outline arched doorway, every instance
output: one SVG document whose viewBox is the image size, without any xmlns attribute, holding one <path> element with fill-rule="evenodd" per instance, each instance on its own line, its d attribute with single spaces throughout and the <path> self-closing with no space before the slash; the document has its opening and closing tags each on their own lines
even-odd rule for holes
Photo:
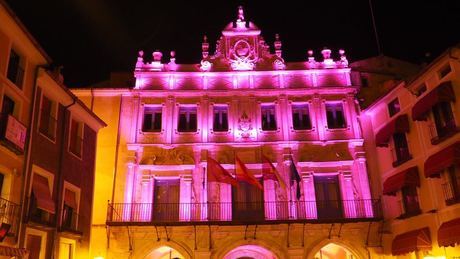
<svg viewBox="0 0 460 259">
<path fill-rule="evenodd" d="M 178 251 L 168 246 L 161 246 L 152 251 L 152 252 L 145 257 L 145 259 L 184 259 L 187 257 L 185 257 Z"/>
<path fill-rule="evenodd" d="M 314 259 L 357 259 L 359 258 L 348 249 L 340 245 L 334 243 L 330 243 L 324 246 L 315 254 Z"/>
<path fill-rule="evenodd" d="M 237 247 L 228 252 L 223 258 L 224 259 L 277 259 L 277 257 L 270 251 L 260 246 L 254 245 L 244 245 Z"/>
</svg>

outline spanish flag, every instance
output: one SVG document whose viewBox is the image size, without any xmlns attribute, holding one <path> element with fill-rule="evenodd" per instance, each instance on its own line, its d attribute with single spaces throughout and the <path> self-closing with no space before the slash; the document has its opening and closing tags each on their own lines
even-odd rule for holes
<svg viewBox="0 0 460 259">
<path fill-rule="evenodd" d="M 239 158 L 235 156 L 235 169 L 237 181 L 238 180 L 244 181 L 255 186 L 261 190 L 263 190 L 263 187 L 257 179 L 249 172 L 247 168 Z"/>
<path fill-rule="evenodd" d="M 210 182 L 219 182 L 231 184 L 232 186 L 237 187 L 238 183 L 236 179 L 215 160 L 209 157 L 207 157 L 207 181 Z"/>
<path fill-rule="evenodd" d="M 262 168 L 263 176 L 267 178 L 268 179 L 276 181 L 279 183 L 280 187 L 286 190 L 286 185 L 280 174 L 273 164 L 270 161 L 265 155 L 262 155 Z"/>
</svg>

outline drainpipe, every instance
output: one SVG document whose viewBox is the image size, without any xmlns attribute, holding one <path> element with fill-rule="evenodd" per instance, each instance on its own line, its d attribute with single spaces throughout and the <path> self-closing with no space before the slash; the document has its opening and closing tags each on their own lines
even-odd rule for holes
<svg viewBox="0 0 460 259">
<path fill-rule="evenodd" d="M 36 111 L 35 106 L 37 103 L 37 87 L 38 76 L 40 68 L 44 69 L 49 65 L 47 64 L 43 65 L 38 65 L 35 67 L 33 84 L 32 91 L 32 101 L 30 105 L 29 111 L 29 115 L 27 134 L 28 138 L 26 140 L 24 153 L 25 161 L 23 161 L 23 169 L 22 167 L 23 180 L 21 184 L 20 203 L 22 205 L 20 209 L 18 235 L 18 244 L 20 248 L 24 245 L 25 233 L 24 227 L 25 219 L 25 213 L 26 215 L 28 205 L 26 201 L 28 187 L 31 176 L 31 163 L 30 165 L 32 142 L 34 129 L 35 119 L 35 115 Z M 21 233 L 24 231 L 24 234 Z"/>
<path fill-rule="evenodd" d="M 62 211 L 60 209 L 62 201 L 63 183 L 63 158 L 66 148 L 65 150 L 66 145 L 64 144 L 68 141 L 65 141 L 66 125 L 68 125 L 68 111 L 70 107 L 76 104 L 76 97 L 72 97 L 72 103 L 64 107 L 63 115 L 63 119 L 61 123 L 60 140 L 61 141 L 59 149 L 58 165 L 57 180 L 56 185 L 57 185 L 55 210 L 56 212 L 55 217 L 55 224 L 52 246 L 53 249 L 52 258 L 57 258 L 59 257 L 57 252 L 59 243 L 58 240 L 58 228 L 60 228 L 61 219 L 61 215 Z"/>
</svg>

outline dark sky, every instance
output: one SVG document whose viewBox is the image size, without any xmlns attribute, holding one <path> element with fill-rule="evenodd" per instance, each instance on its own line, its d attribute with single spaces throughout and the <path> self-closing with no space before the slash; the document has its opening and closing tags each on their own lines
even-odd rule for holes
<svg viewBox="0 0 460 259">
<path fill-rule="evenodd" d="M 64 66 L 65 82 L 70 86 L 83 86 L 107 79 L 111 71 L 132 71 L 135 63 L 138 50 L 143 49 L 150 55 L 152 50 L 159 49 L 168 57 L 170 50 L 176 50 L 177 63 L 198 63 L 201 57 L 201 41 L 204 34 L 210 39 L 212 47 L 224 26 L 236 17 L 237 5 L 244 5 L 245 17 L 259 26 L 266 41 L 272 46 L 275 33 L 279 33 L 283 44 L 283 56 L 288 61 L 306 60 L 307 49 L 313 49 L 317 52 L 326 45 L 334 50 L 344 47 L 350 62 L 378 54 L 373 31 L 368 0 L 329 1 L 325 0 L 281 1 L 240 1 L 218 0 L 213 1 L 139 0 L 132 1 L 110 0 L 6 0 L 9 5 L 55 62 Z M 428 52 L 434 57 L 450 46 L 460 41 L 460 0 L 419 1 L 405 0 L 373 0 L 374 12 L 382 48 L 384 54 L 418 63 L 424 61 L 424 54 Z"/>
</svg>

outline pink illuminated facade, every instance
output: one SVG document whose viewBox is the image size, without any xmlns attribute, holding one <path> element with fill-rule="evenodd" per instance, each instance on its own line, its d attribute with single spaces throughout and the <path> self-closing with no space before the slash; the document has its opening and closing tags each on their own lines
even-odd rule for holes
<svg viewBox="0 0 460 259">
<path fill-rule="evenodd" d="M 360 110 L 355 97 L 359 88 L 351 84 L 351 72 L 344 50 L 332 51 L 326 48 L 317 54 L 308 49 L 304 62 L 287 62 L 283 59 L 281 36 L 275 35 L 272 54 L 257 25 L 245 19 L 243 9 L 239 8 L 236 19 L 225 27 L 212 52 L 205 36 L 202 43 L 202 58 L 200 64 L 177 64 L 172 51 L 167 61 L 160 51 L 153 52 L 151 58 L 140 50 L 134 71 L 135 83 L 132 88 L 81 89 L 73 91 L 110 126 L 101 131 L 98 145 L 95 208 L 101 214 L 93 216 L 92 255 L 110 258 L 161 258 L 164 247 L 168 247 L 181 258 L 319 258 L 318 253 L 326 253 L 323 247 L 334 247 L 348 258 L 367 258 L 368 254 L 379 253 L 378 222 L 381 216 L 379 201 L 373 199 L 370 190 L 363 137 L 359 121 Z M 262 184 L 263 190 L 241 181 L 234 187 L 227 183 L 208 181 L 208 158 L 212 158 L 235 177 L 235 159 L 239 158 L 249 172 Z M 279 180 L 267 179 L 263 174 L 263 155 L 268 158 L 286 184 L 284 189 Z M 300 175 L 300 183 L 295 182 L 294 170 Z M 343 258 L 329 251 L 329 258 Z"/>
</svg>

